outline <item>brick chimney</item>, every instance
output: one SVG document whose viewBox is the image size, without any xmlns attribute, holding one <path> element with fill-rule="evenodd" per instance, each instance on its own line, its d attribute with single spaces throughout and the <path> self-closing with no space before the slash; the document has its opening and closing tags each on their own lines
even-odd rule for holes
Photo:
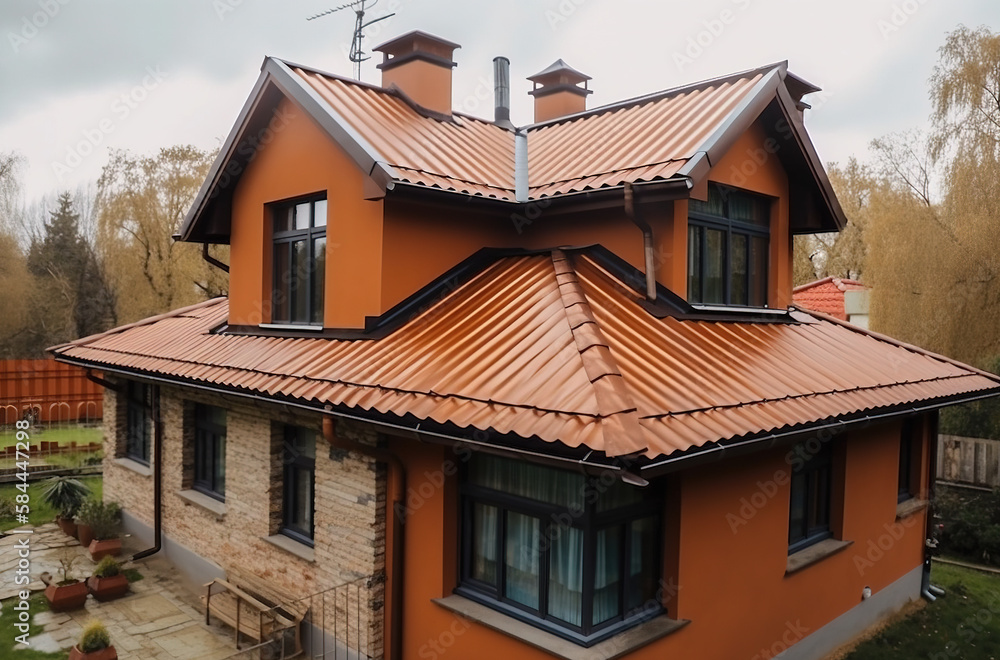
<svg viewBox="0 0 1000 660">
<path fill-rule="evenodd" d="M 585 111 L 587 96 L 593 92 L 586 87 L 590 77 L 572 68 L 560 58 L 547 68 L 527 79 L 534 84 L 534 89 L 528 93 L 534 97 L 534 122 L 541 122 Z"/>
<path fill-rule="evenodd" d="M 452 68 L 457 65 L 452 59 L 454 51 L 459 45 L 421 31 L 413 31 L 378 46 L 373 50 L 384 53 L 383 62 L 377 66 L 382 72 L 382 87 L 387 88 L 394 84 L 414 102 L 431 111 L 449 116 L 452 111 Z"/>
</svg>

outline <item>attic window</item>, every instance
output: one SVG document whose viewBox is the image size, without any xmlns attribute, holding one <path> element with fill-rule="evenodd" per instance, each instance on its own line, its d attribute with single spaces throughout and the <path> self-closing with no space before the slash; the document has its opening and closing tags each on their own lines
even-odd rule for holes
<svg viewBox="0 0 1000 660">
<path fill-rule="evenodd" d="M 688 300 L 692 303 L 716 304 L 764 307 L 767 303 L 767 282 L 770 216 L 770 200 L 766 197 L 726 186 L 710 183 L 708 201 L 691 200 L 689 206 L 688 273 Z"/>
<path fill-rule="evenodd" d="M 323 197 L 314 197 L 276 204 L 272 207 L 273 221 L 273 258 L 272 323 L 319 325 L 323 323 L 326 246 L 327 200 Z"/>
</svg>

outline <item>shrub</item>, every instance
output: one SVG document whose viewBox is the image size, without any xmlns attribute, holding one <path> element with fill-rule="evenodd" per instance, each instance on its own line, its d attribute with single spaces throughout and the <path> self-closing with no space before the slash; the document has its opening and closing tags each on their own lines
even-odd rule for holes
<svg viewBox="0 0 1000 660">
<path fill-rule="evenodd" d="M 121 570 L 121 565 L 111 556 L 104 556 L 94 569 L 93 575 L 97 577 L 104 578 L 116 576 L 120 574 Z"/>
<path fill-rule="evenodd" d="M 79 480 L 66 476 L 56 476 L 45 480 L 41 493 L 42 499 L 50 506 L 57 511 L 61 518 L 73 518 L 80 507 L 90 493 L 89 488 Z"/>
<path fill-rule="evenodd" d="M 6 498 L 0 498 L 0 521 L 4 521 L 13 520 L 16 514 L 15 503 L 12 499 Z"/>
<path fill-rule="evenodd" d="M 958 489 L 943 488 L 939 486 L 939 493 L 935 501 L 935 511 L 942 520 L 943 525 L 940 533 L 940 551 L 966 556 L 975 560 L 1000 565 L 1000 488 L 990 493 L 959 493 Z"/>
<path fill-rule="evenodd" d="M 88 653 L 105 649 L 111 645 L 110 635 L 105 626 L 99 621 L 93 621 L 85 627 L 77 645 L 81 652 Z"/>
<path fill-rule="evenodd" d="M 105 540 L 117 538 L 121 512 L 119 504 L 113 502 L 103 502 L 96 500 L 87 500 L 80 508 L 78 515 L 80 523 L 89 526 L 97 540 Z"/>
<path fill-rule="evenodd" d="M 977 438 L 1000 439 L 1000 399 L 990 398 L 947 408 L 941 411 L 939 427 L 942 434 Z M 1000 356 L 996 356 L 982 364 L 983 369 L 992 373 L 1000 374 Z"/>
</svg>

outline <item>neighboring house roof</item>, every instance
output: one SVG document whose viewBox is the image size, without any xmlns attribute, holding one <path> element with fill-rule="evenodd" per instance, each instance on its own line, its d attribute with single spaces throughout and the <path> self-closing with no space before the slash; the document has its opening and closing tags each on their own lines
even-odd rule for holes
<svg viewBox="0 0 1000 660">
<path fill-rule="evenodd" d="M 301 106 L 380 188 L 372 196 L 384 195 L 398 186 L 413 186 L 513 204 L 585 192 L 615 190 L 626 183 L 675 184 L 678 196 L 686 197 L 753 122 L 765 115 L 767 125 L 793 146 L 781 144 L 776 153 L 789 171 L 794 190 L 810 191 L 811 199 L 796 206 L 795 221 L 812 223 L 802 230 L 835 230 L 847 222 L 804 126 L 789 88 L 800 94 L 816 90 L 788 72 L 785 62 L 652 94 L 514 130 L 458 112 L 446 118 L 418 107 L 397 88 L 385 89 L 268 57 L 255 87 L 179 231 L 179 238 L 200 242 L 227 242 L 235 182 L 249 162 L 278 101 L 285 96 Z"/>
<path fill-rule="evenodd" d="M 826 423 L 922 405 L 941 404 L 1000 389 L 1000 379 L 944 358 L 829 319 L 798 312 L 776 312 L 770 321 L 701 312 L 661 287 L 658 302 L 649 304 L 630 286 L 639 273 L 599 247 L 488 258 L 456 287 L 453 275 L 415 297 L 423 311 L 407 317 L 404 306 L 385 315 L 399 321 L 368 338 L 347 339 L 253 336 L 224 333 L 228 301 L 217 299 L 52 349 L 61 361 L 191 385 L 297 402 L 425 429 L 445 425 L 455 438 L 479 430 L 548 443 L 548 451 L 582 446 L 610 456 L 642 455 L 646 459 L 695 453 L 712 445 Z"/>
<path fill-rule="evenodd" d="M 845 306 L 845 292 L 850 291 L 862 291 L 868 289 L 865 285 L 855 280 L 829 277 L 793 288 L 793 304 L 808 310 L 824 313 L 842 320 L 848 321 Z"/>
</svg>

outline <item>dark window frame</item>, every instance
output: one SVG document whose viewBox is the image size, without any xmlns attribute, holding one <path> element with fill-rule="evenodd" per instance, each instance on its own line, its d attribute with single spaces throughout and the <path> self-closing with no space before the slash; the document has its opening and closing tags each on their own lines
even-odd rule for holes
<svg viewBox="0 0 1000 660">
<path fill-rule="evenodd" d="M 898 485 L 897 504 L 914 498 L 918 489 L 914 482 L 914 470 L 915 460 L 919 463 L 919 456 L 917 456 L 917 450 L 920 426 L 917 419 L 909 418 L 904 420 L 901 426 L 901 433 L 899 447 Z"/>
<path fill-rule="evenodd" d="M 324 217 L 322 226 L 317 224 L 316 206 L 318 202 L 328 202 L 325 192 L 275 203 L 270 205 L 271 221 L 272 271 L 271 294 L 271 323 L 278 324 L 313 326 L 322 326 L 325 306 L 325 253 L 323 277 L 317 280 L 315 267 L 317 255 L 314 251 L 315 242 L 323 238 L 325 250 L 328 218 Z M 309 275 L 305 282 L 306 289 L 305 298 L 306 309 L 300 313 L 295 307 L 295 278 L 291 268 L 295 242 L 305 241 L 308 253 Z M 279 223 L 302 204 L 310 204 L 309 227 L 302 229 L 279 229 Z M 285 252 L 289 270 L 279 270 L 279 250 Z M 287 301 L 287 317 L 282 310 L 283 301 Z M 317 284 L 320 290 L 318 297 L 314 296 Z"/>
<path fill-rule="evenodd" d="M 770 264 L 770 222 L 772 198 L 756 193 L 716 183 L 709 183 L 710 189 L 709 194 L 716 193 L 722 197 L 723 215 L 709 213 L 697 199 L 689 201 L 687 250 L 688 258 L 687 273 L 688 301 L 694 304 L 717 304 L 733 306 L 767 307 Z M 708 261 L 707 237 L 709 229 L 723 232 L 724 240 L 722 260 L 723 270 L 722 275 L 723 301 L 706 301 L 706 272 Z M 745 237 L 744 258 L 746 273 L 746 294 L 743 300 L 733 300 L 732 282 L 733 254 L 733 235 Z M 766 225 L 731 218 L 730 201 L 734 196 L 743 198 L 760 205 L 766 219 Z M 752 278 L 754 238 L 764 240 L 765 261 L 762 273 L 758 279 Z M 696 288 L 691 255 L 694 233 L 698 234 L 698 271 Z"/>
<path fill-rule="evenodd" d="M 227 425 L 215 423 L 207 413 L 212 409 L 221 411 L 226 414 L 225 409 L 196 402 L 194 412 L 194 466 L 192 488 L 208 496 L 223 502 L 225 501 L 225 460 Z M 220 475 L 218 460 L 220 449 L 223 457 L 223 464 Z"/>
<path fill-rule="evenodd" d="M 469 471 L 466 465 L 462 472 L 460 490 L 460 583 L 455 592 L 587 648 L 666 611 L 661 602 L 645 599 L 635 606 L 632 596 L 640 590 L 631 574 L 632 542 L 631 525 L 652 519 L 655 531 L 653 557 L 652 578 L 658 586 L 662 581 L 663 523 L 663 487 L 646 486 L 643 501 L 599 512 L 597 497 L 604 490 L 596 477 L 586 479 L 585 508 L 582 512 L 469 483 Z M 577 626 L 556 617 L 549 612 L 548 599 L 550 584 L 551 549 L 557 536 L 553 531 L 565 520 L 571 520 L 568 526 L 582 531 L 584 542 L 582 568 L 581 625 Z M 506 580 L 506 530 L 508 513 L 516 513 L 539 519 L 540 552 L 538 557 L 537 610 L 508 597 L 503 593 Z M 618 614 L 600 623 L 592 624 L 595 585 L 597 532 L 618 527 L 619 536 L 618 597 Z M 474 526 L 473 518 L 476 503 L 496 507 L 496 585 L 475 579 L 472 575 Z"/>
<path fill-rule="evenodd" d="M 283 466 L 282 479 L 282 513 L 280 533 L 310 547 L 314 546 L 315 526 L 315 487 L 316 483 L 315 462 L 317 432 L 311 429 L 285 424 L 283 430 L 283 449 L 281 457 Z M 309 472 L 309 485 L 308 500 L 310 529 L 299 528 L 291 522 L 296 517 L 295 498 L 299 479 L 302 472 Z M 311 456 L 299 449 L 299 440 L 304 439 L 307 444 L 311 439 L 313 451 Z"/>
<path fill-rule="evenodd" d="M 788 548 L 789 555 L 834 536 L 832 525 L 834 482 L 834 465 L 833 440 L 825 441 L 819 451 L 793 468 L 790 489 Z M 796 525 L 792 517 L 798 488 L 802 488 L 803 516 L 800 524 Z"/>
<path fill-rule="evenodd" d="M 126 381 L 126 440 L 124 453 L 125 457 L 146 466 L 150 466 L 150 454 L 152 437 L 153 413 L 152 415 L 153 386 L 136 381 Z"/>
</svg>

